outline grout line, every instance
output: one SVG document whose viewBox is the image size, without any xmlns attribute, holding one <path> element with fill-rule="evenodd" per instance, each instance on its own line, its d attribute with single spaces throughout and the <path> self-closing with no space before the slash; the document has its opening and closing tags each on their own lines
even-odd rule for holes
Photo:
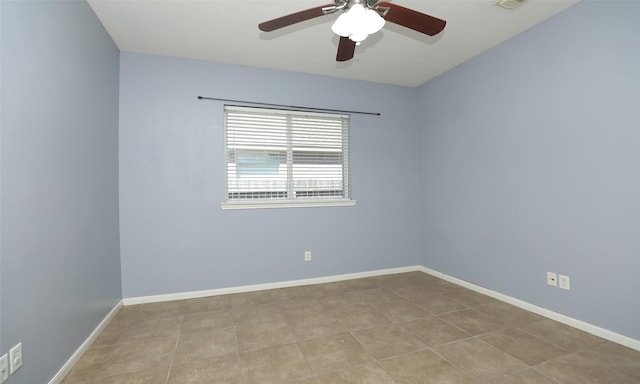
<svg viewBox="0 0 640 384">
<path fill-rule="evenodd" d="M 528 331 L 518 326 L 513 327 L 513 328 L 530 336 L 545 343 L 547 343 L 551 345 L 561 349 L 561 350 L 566 352 L 565 355 L 567 354 L 574 353 L 565 348 L 558 344 L 557 344 L 550 340 L 543 339 L 543 338 Z M 545 362 L 553 359 L 555 358 L 551 358 L 551 359 L 545 361 Z M 540 321 L 544 321 L 544 319 L 542 320 L 537 320 Z M 526 325 L 530 324 L 532 323 L 526 323 L 528 324 Z"/>
<path fill-rule="evenodd" d="M 231 313 L 233 325 L 235 338 L 236 350 L 236 358 L 240 372 L 242 383 L 247 383 L 248 381 L 243 369 L 242 362 L 240 357 L 240 353 L 238 335 L 238 327 L 232 313 Z M 230 311 L 232 311 L 231 308 Z"/>
<path fill-rule="evenodd" d="M 179 344 L 181 333 L 181 329 L 182 325 L 181 325 L 174 347 L 172 354 L 170 365 L 167 373 L 166 382 L 164 383 L 168 384 L 170 378 L 174 363 L 178 344 Z"/>
</svg>

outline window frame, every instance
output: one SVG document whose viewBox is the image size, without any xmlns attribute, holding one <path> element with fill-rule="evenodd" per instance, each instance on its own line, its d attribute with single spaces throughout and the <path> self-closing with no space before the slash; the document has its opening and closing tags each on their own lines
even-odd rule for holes
<svg viewBox="0 0 640 384">
<path fill-rule="evenodd" d="M 340 113 L 325 113 L 286 109 L 229 105 L 224 105 L 224 119 L 224 200 L 221 204 L 221 208 L 225 210 L 244 209 L 281 208 L 326 207 L 351 206 L 356 205 L 356 200 L 352 199 L 350 182 L 351 176 L 350 157 L 350 144 L 349 139 L 351 118 L 348 114 Z M 268 114 L 301 117 L 314 117 L 346 119 L 342 126 L 343 131 L 341 140 L 342 150 L 342 159 L 341 163 L 342 169 L 342 188 L 344 193 L 342 197 L 327 197 L 319 198 L 295 197 L 290 193 L 293 189 L 294 177 L 287 176 L 286 183 L 288 193 L 286 198 L 243 198 L 233 199 L 228 196 L 232 193 L 252 193 L 251 191 L 245 192 L 231 192 L 229 186 L 229 156 L 230 147 L 228 141 L 229 136 L 228 127 L 228 111 Z M 287 158 L 291 157 L 291 163 L 287 162 L 287 173 L 290 174 L 294 171 L 288 166 L 293 166 L 294 146 L 289 139 L 286 145 Z M 286 136 L 291 137 L 293 128 L 287 124 Z M 235 172 L 240 172 L 237 168 L 237 156 L 235 162 Z"/>
</svg>

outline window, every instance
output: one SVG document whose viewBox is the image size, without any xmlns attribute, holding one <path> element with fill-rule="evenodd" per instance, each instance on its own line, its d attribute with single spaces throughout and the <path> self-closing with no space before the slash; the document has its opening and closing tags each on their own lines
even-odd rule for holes
<svg viewBox="0 0 640 384">
<path fill-rule="evenodd" d="M 352 205 L 356 203 L 350 199 L 348 141 L 349 116 L 343 115 L 229 106 L 225 106 L 225 126 L 226 200 L 221 206 L 226 209 L 301 206 Z"/>
</svg>

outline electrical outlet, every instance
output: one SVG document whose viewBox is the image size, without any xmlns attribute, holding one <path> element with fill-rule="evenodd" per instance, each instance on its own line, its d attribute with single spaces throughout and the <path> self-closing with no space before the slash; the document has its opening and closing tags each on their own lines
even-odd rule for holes
<svg viewBox="0 0 640 384">
<path fill-rule="evenodd" d="M 9 363 L 10 369 L 9 373 L 14 374 L 22 365 L 22 345 L 23 344 L 19 343 L 9 350 Z"/>
<path fill-rule="evenodd" d="M 567 290 L 570 290 L 570 280 L 569 276 L 563 275 L 559 275 L 558 278 L 558 284 L 559 288 Z"/>
<path fill-rule="evenodd" d="M 311 261 L 312 257 L 311 256 L 311 251 L 305 251 L 304 254 L 304 260 L 307 261 Z"/>
<path fill-rule="evenodd" d="M 547 272 L 547 283 L 548 285 L 556 287 L 557 285 L 557 274 L 552 272 Z"/>
<path fill-rule="evenodd" d="M 4 355 L 0 357 L 0 384 L 5 382 L 8 378 L 9 374 L 8 354 L 5 353 Z"/>
</svg>

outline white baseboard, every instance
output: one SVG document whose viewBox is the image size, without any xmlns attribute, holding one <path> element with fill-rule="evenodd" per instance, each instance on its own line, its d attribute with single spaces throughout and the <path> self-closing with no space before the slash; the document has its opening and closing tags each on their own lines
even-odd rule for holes
<svg viewBox="0 0 640 384">
<path fill-rule="evenodd" d="M 147 296 L 127 298 L 123 298 L 122 305 L 131 305 L 188 299 L 229 294 L 257 291 L 340 281 L 384 275 L 418 271 L 440 278 L 444 280 L 494 298 L 567 325 L 616 343 L 640 351 L 640 341 L 559 313 L 550 310 L 477 285 L 452 276 L 422 266 L 403 267 L 323 277 L 253 285 L 207 290 Z"/>
<path fill-rule="evenodd" d="M 109 323 L 122 306 L 122 301 L 119 301 L 114 307 L 105 317 L 96 328 L 82 344 L 67 361 L 49 382 L 49 384 L 60 384 L 63 380 L 71 371 L 75 365 Z"/>
<path fill-rule="evenodd" d="M 594 325 L 535 305 L 506 295 L 445 274 L 422 266 L 417 269 L 428 274 L 469 289 L 507 303 L 575 328 L 624 346 L 640 351 L 640 341 Z"/>
<path fill-rule="evenodd" d="M 244 286 L 197 291 L 137 297 L 123 299 L 124 306 L 131 305 L 160 302 L 178 300 L 189 299 L 229 294 L 284 288 L 307 285 L 327 283 L 361 278 L 417 271 L 421 271 L 423 267 L 419 266 L 412 266 L 408 267 L 403 267 L 363 272 L 306 279 Z"/>
</svg>

